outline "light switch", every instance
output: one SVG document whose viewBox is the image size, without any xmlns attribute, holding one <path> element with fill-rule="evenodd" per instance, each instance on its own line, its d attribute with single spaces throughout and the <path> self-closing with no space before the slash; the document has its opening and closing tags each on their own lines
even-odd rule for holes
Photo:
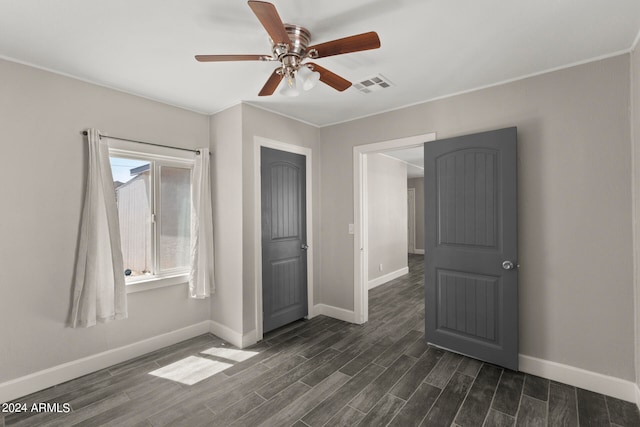
<svg viewBox="0 0 640 427">
<path fill-rule="evenodd" d="M 349 234 L 353 235 L 354 233 L 354 224 L 348 224 L 348 234 Z"/>
</svg>

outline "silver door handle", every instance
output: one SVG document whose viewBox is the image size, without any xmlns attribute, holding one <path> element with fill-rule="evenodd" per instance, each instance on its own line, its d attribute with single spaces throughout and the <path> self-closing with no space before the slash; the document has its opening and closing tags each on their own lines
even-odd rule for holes
<svg viewBox="0 0 640 427">
<path fill-rule="evenodd" d="M 301 249 L 306 250 L 308 249 L 308 245 L 306 244 L 302 244 L 301 247 Z"/>
<path fill-rule="evenodd" d="M 515 266 L 513 262 L 509 260 L 505 260 L 502 264 L 502 268 L 505 270 L 511 270 L 515 268 Z"/>
</svg>

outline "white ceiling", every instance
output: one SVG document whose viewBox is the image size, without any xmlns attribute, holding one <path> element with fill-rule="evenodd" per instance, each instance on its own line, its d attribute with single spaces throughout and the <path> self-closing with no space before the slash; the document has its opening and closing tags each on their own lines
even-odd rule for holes
<svg viewBox="0 0 640 427">
<path fill-rule="evenodd" d="M 193 59 L 195 54 L 271 54 L 267 34 L 245 1 L 231 0 L 99 0 L 0 0 L 0 56 L 199 112 L 215 113 L 242 101 L 320 126 L 352 119 L 628 51 L 632 48 L 640 27 L 640 0 L 325 0 L 321 2 L 306 0 L 273 0 L 283 21 L 304 26 L 311 31 L 313 44 L 370 31 L 379 32 L 381 49 L 319 59 L 319 64 L 353 82 L 381 73 L 394 84 L 391 88 L 365 95 L 352 88 L 340 93 L 323 84 L 295 99 L 276 94 L 270 97 L 256 96 L 276 64 L 269 62 L 199 63 Z"/>
</svg>

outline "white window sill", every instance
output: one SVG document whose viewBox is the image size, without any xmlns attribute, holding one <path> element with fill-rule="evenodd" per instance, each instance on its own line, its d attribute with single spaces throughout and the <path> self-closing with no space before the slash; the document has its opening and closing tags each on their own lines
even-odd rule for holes
<svg viewBox="0 0 640 427">
<path fill-rule="evenodd" d="M 141 280 L 129 283 L 126 284 L 126 293 L 128 294 L 140 292 L 172 286 L 188 283 L 188 274 L 181 274 L 174 276 L 157 278 L 157 277 L 145 280 Z"/>
</svg>

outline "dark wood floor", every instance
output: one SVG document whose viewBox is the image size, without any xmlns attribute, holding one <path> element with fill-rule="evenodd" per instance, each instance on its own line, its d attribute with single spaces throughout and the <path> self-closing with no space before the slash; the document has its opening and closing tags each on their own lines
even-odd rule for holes
<svg viewBox="0 0 640 427">
<path fill-rule="evenodd" d="M 544 379 L 504 369 L 426 345 L 423 340 L 424 320 L 422 256 L 410 256 L 410 274 L 370 291 L 369 322 L 361 327 L 322 316 L 306 321 L 299 321 L 266 335 L 264 341 L 249 349 L 237 350 L 213 335 L 204 335 L 17 400 L 30 406 L 33 402 L 68 403 L 73 410 L 69 413 L 26 413 L 4 414 L 0 426 L 70 426 L 74 425 L 155 426 L 337 426 L 341 425 L 442 426 L 640 426 L 640 417 L 634 404 Z"/>
</svg>

